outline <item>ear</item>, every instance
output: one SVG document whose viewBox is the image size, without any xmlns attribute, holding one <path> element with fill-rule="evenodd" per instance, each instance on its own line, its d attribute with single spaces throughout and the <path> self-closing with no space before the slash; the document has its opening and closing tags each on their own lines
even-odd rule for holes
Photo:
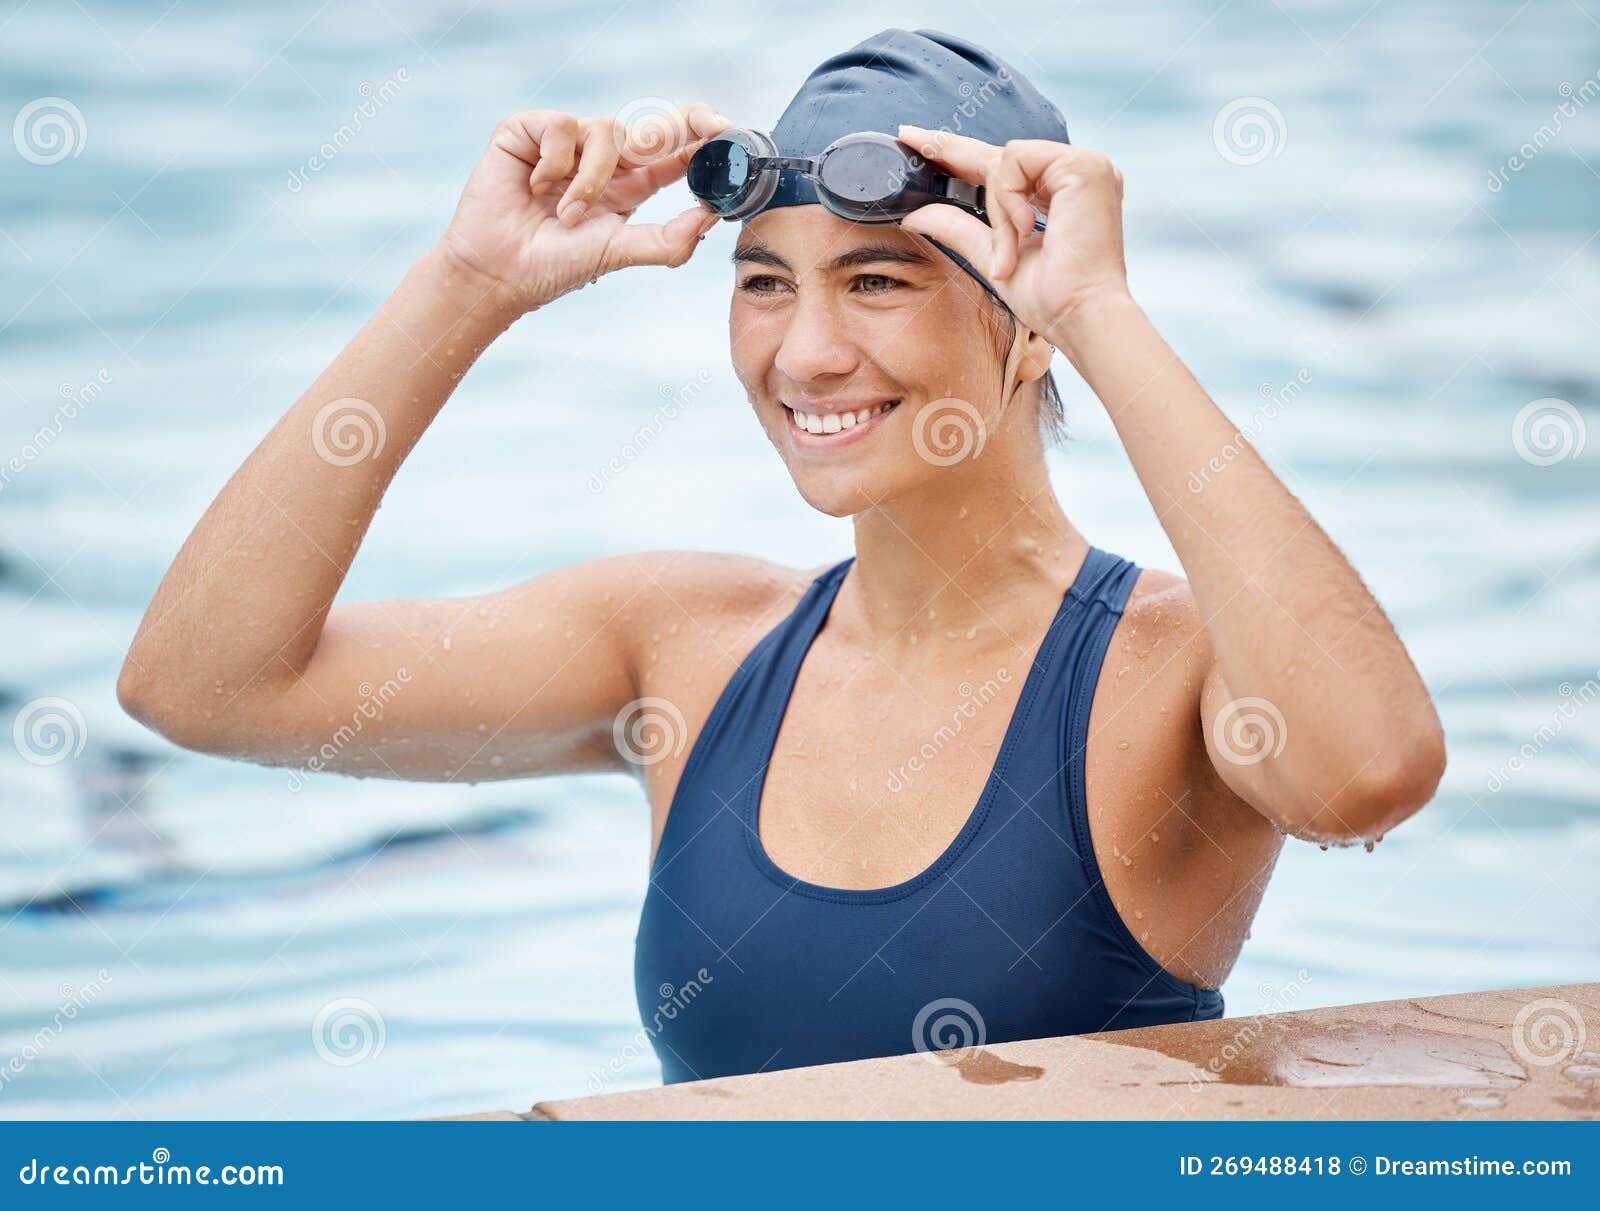
<svg viewBox="0 0 1600 1211">
<path fill-rule="evenodd" d="M 1043 377 L 1050 368 L 1054 347 L 1040 334 L 1025 330 L 1022 355 L 1018 364 L 1017 373 L 1019 380 L 1023 382 L 1033 382 Z"/>
</svg>

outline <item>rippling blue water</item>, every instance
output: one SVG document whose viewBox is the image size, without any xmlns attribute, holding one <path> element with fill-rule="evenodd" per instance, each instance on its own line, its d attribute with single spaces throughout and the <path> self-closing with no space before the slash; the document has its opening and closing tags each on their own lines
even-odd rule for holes
<svg viewBox="0 0 1600 1211">
<path fill-rule="evenodd" d="M 610 113 L 639 98 L 708 99 L 738 121 L 768 124 L 815 61 L 907 15 L 858 3 L 808 5 L 803 22 L 748 5 L 544 7 L 522 3 L 33 3 L 0 5 L 0 114 L 9 126 L 36 100 L 65 99 L 65 148 L 27 131 L 0 145 L 0 459 L 19 458 L 0 484 L 0 703 L 6 725 L 47 697 L 82 715 L 83 751 L 43 765 L 0 743 L 0 1115 L 313 1116 L 442 1114 L 582 1093 L 634 1035 L 630 953 L 648 843 L 643 796 L 620 776 L 449 788 L 315 778 L 295 793 L 283 774 L 177 752 L 121 715 L 112 691 L 120 656 L 167 561 L 224 479 L 435 237 L 496 118 L 533 104 Z M 1437 802 L 1369 854 L 1290 847 L 1227 992 L 1231 1013 L 1254 1011 L 1295 980 L 1297 1006 L 1594 978 L 1600 958 L 1600 701 L 1600 431 L 1600 206 L 1600 28 L 1579 3 L 1141 3 L 931 4 L 913 21 L 987 41 L 1059 100 L 1078 141 L 1106 149 L 1126 173 L 1133 289 L 1200 378 L 1241 424 L 1291 381 L 1304 387 L 1259 422 L 1258 445 L 1359 566 L 1401 629 L 1440 703 L 1451 765 Z M 808 567 L 847 553 L 848 527 L 808 512 L 746 411 L 726 358 L 727 229 L 685 270 L 614 277 L 526 321 L 487 355 L 397 479 L 348 582 L 352 597 L 479 592 L 594 554 L 675 545 L 748 551 Z M 1060 366 L 1075 440 L 1052 464 L 1067 510 L 1095 542 L 1151 565 L 1178 566 L 1094 399 Z M 325 1062 L 312 1043 L 313 1022 L 346 997 L 381 1011 L 383 1049 L 352 1065 Z M 695 403 L 598 496 L 586 485 L 668 394 L 695 382 Z M 1243 98 L 1265 121 L 1265 151 L 1216 116 Z M 653 1083 L 653 1062 L 638 1059 L 606 1087 Z M 1521 411 L 1541 399 L 1564 401 L 1541 430 Z M 318 155 L 370 97 L 356 137 Z M 687 204 L 681 185 L 646 218 Z"/>
</svg>

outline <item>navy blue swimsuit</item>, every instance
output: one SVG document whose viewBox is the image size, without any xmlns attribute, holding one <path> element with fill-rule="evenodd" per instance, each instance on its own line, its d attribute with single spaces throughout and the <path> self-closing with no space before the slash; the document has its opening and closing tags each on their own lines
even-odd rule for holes
<svg viewBox="0 0 1600 1211">
<path fill-rule="evenodd" d="M 760 842 L 757 813 L 766 770 L 800 666 L 854 558 L 838 563 L 813 581 L 792 612 L 750 651 L 719 696 L 681 774 L 655 860 L 637 936 L 635 983 L 640 1014 L 670 1082 L 969 1045 L 1221 1017 L 1223 997 L 1172 976 L 1143 949 L 1112 905 L 1092 848 L 1085 796 L 1084 760 L 1091 703 L 1109 640 L 1140 569 L 1132 563 L 1092 546 L 1034 658 L 985 789 L 963 828 L 931 866 L 909 880 L 882 889 L 838 889 L 796 879 L 775 865 Z"/>
</svg>

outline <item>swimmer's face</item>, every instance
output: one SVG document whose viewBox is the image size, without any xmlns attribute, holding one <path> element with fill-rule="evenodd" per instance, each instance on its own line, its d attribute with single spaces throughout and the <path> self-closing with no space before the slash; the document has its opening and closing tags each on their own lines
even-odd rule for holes
<svg viewBox="0 0 1600 1211">
<path fill-rule="evenodd" d="M 996 329 L 993 304 L 982 288 L 940 251 L 894 224 L 853 225 L 813 203 L 764 211 L 742 229 L 736 246 L 730 332 L 733 365 L 762 424 L 808 504 L 831 516 L 849 516 L 924 485 L 959 461 L 959 447 L 998 415 L 1008 333 Z M 796 413 L 817 417 L 809 428 L 805 428 Z"/>
</svg>

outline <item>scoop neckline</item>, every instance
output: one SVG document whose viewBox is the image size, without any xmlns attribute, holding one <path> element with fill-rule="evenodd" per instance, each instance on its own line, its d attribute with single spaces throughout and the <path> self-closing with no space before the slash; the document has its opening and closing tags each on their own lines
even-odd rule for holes
<svg viewBox="0 0 1600 1211">
<path fill-rule="evenodd" d="M 832 569 L 808 633 L 785 660 L 775 708 L 767 713 L 759 733 L 761 766 L 742 792 L 741 814 L 745 827 L 747 849 L 758 870 L 787 891 L 836 902 L 885 903 L 910 895 L 955 863 L 982 827 L 1029 716 L 1064 623 L 1100 552 L 1090 543 L 1076 575 L 1064 594 L 1046 631 L 1038 645 L 980 795 L 957 834 L 927 867 L 899 883 L 877 888 L 844 888 L 812 882 L 789 873 L 772 859 L 760 837 L 760 807 L 777 740 L 803 663 L 827 620 L 841 586 L 856 558 L 852 555 Z"/>
</svg>

